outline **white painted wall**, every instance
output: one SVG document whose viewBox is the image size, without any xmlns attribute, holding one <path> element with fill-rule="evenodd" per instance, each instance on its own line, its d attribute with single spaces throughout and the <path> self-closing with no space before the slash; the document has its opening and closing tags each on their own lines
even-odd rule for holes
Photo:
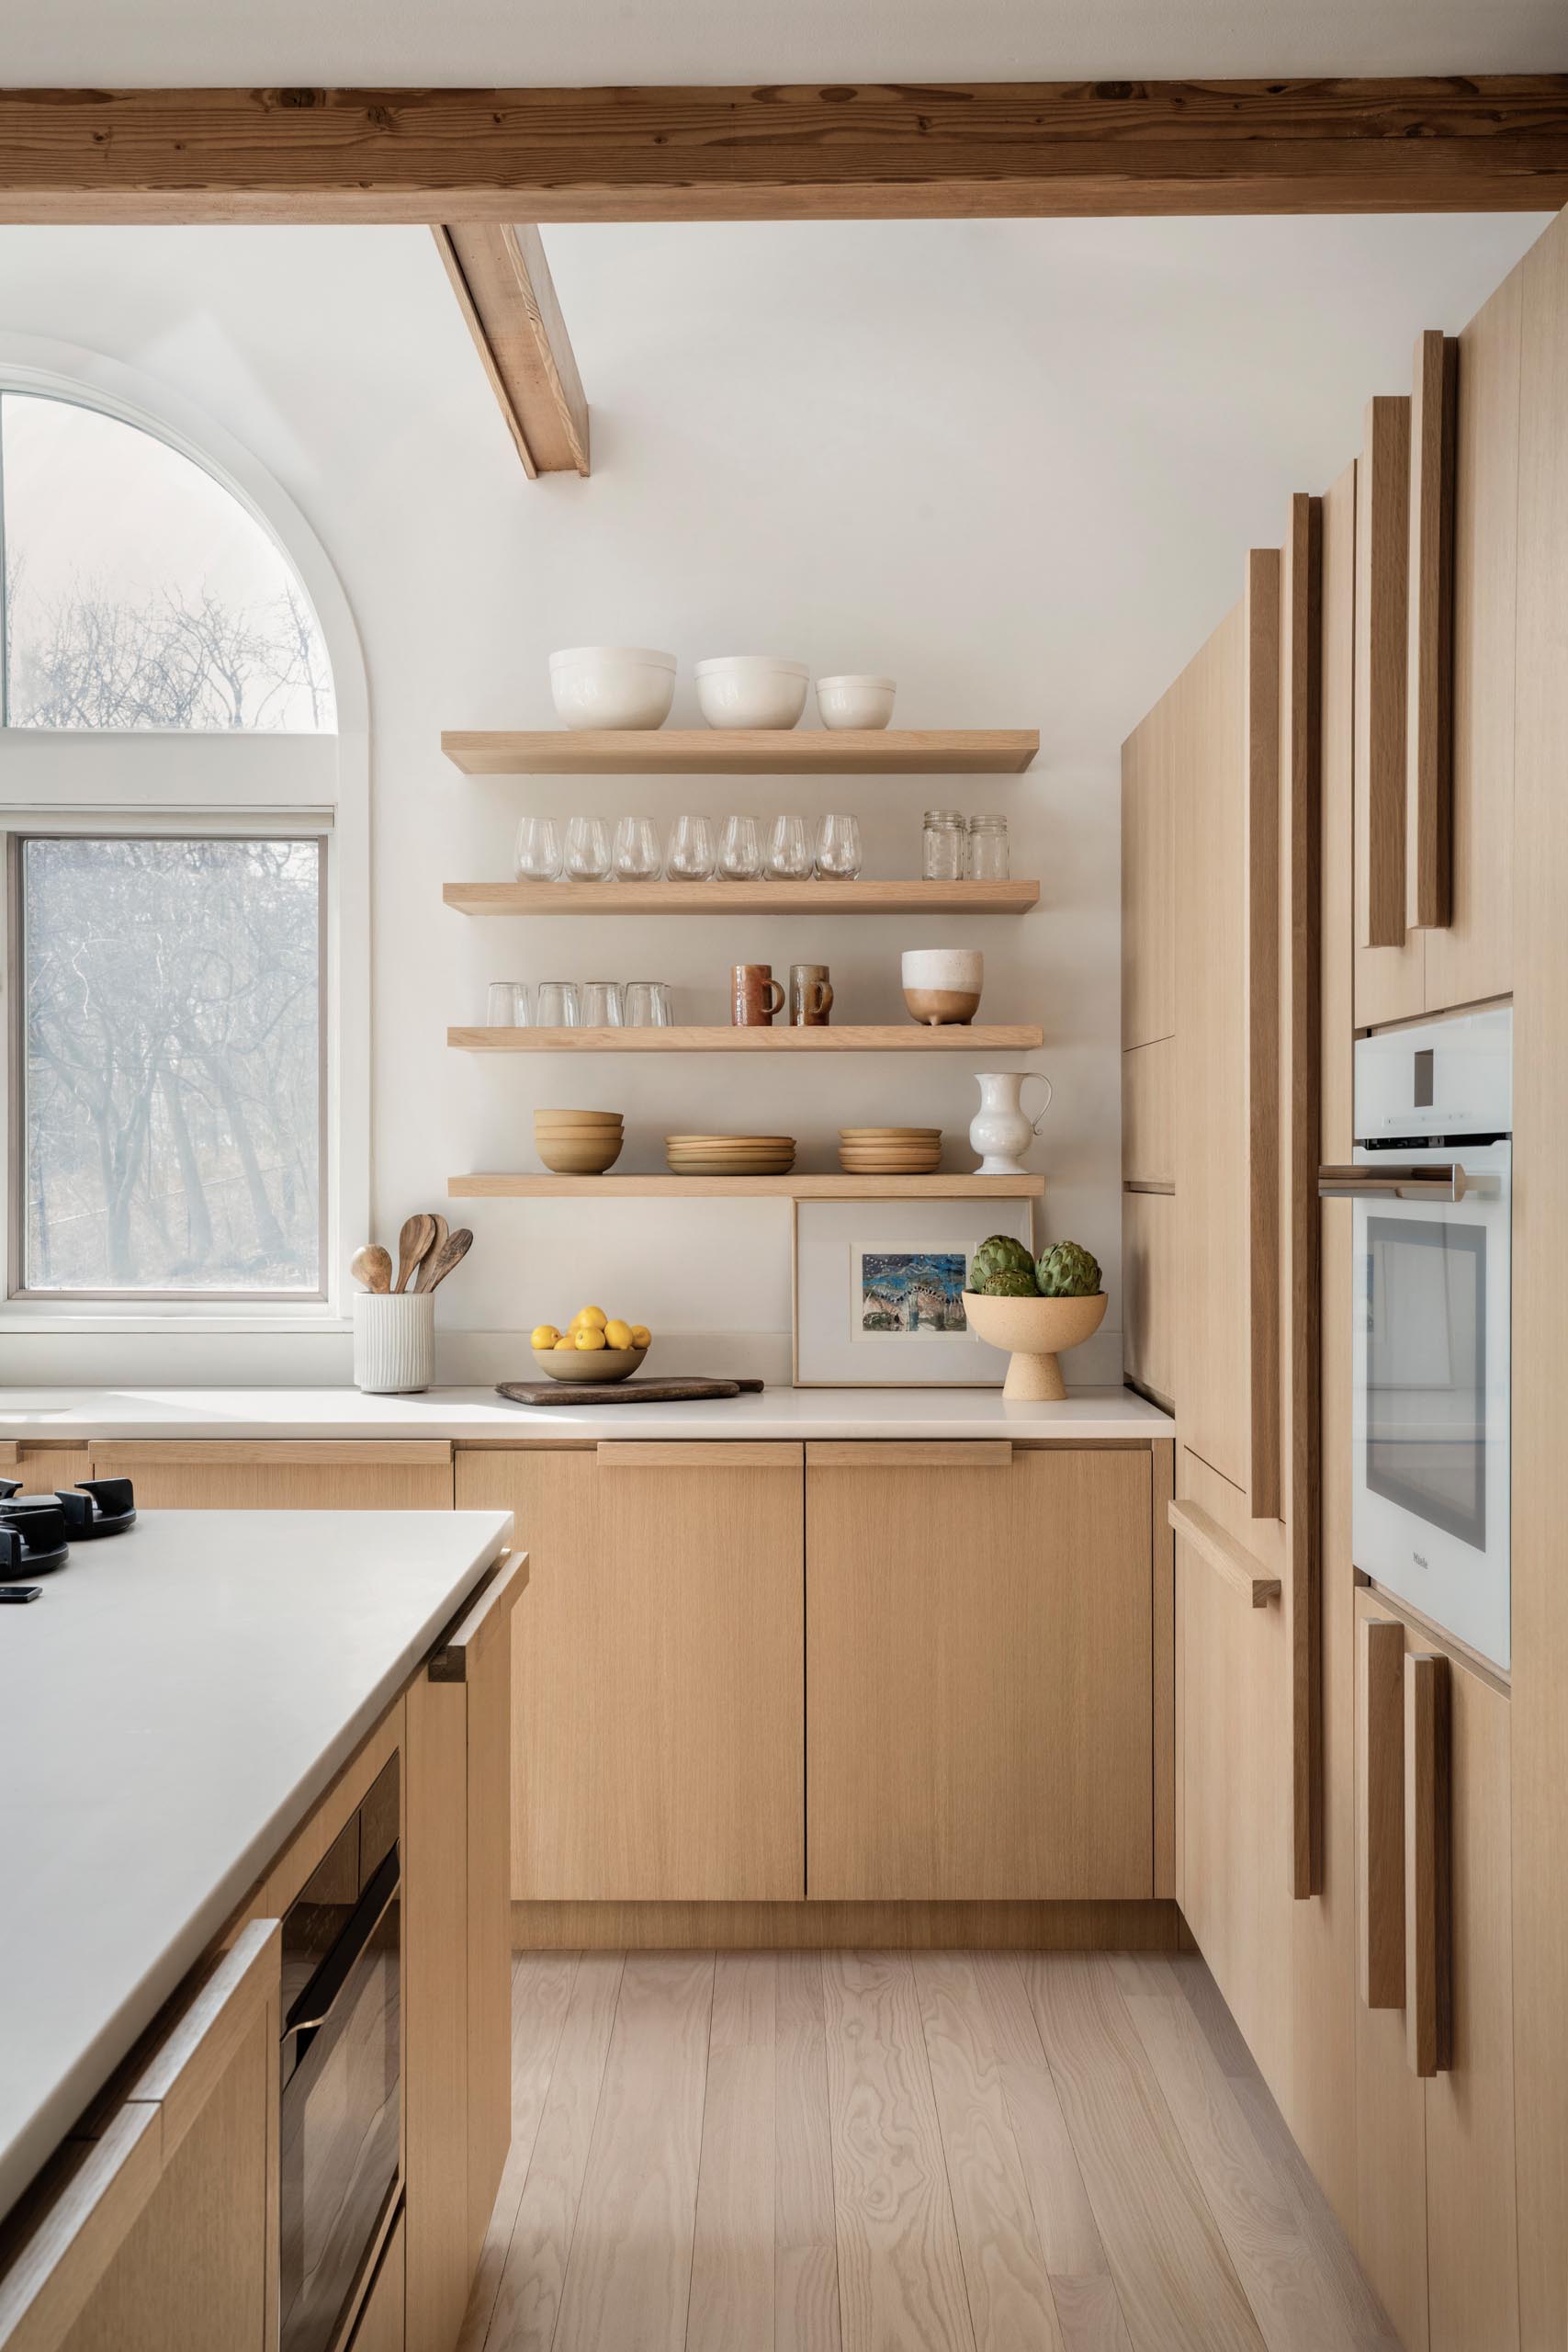
<svg viewBox="0 0 1568 2352">
<path fill-rule="evenodd" d="M 966 1059 L 482 1061 L 446 1051 L 446 1023 L 479 1018 L 489 977 L 665 977 L 682 1019 L 720 1020 L 732 960 L 829 961 L 842 1021 L 898 1018 L 898 949 L 956 937 L 950 921 L 468 922 L 443 910 L 441 881 L 503 876 L 522 808 L 857 808 L 872 873 L 917 873 L 926 798 L 1008 813 L 1016 873 L 1043 876 L 1041 912 L 964 926 L 988 958 L 985 1016 L 1041 1020 L 1056 1097 L 1042 1146 L 1048 1230 L 1094 1248 L 1111 1275 L 1111 1314 L 1082 1372 L 1114 1377 L 1119 1364 L 1118 744 L 1236 594 L 1247 545 L 1279 541 L 1289 492 L 1325 485 L 1357 447 L 1364 399 L 1406 387 L 1416 332 L 1462 323 L 1542 225 L 1514 219 L 940 223 L 556 230 L 547 243 L 593 410 L 594 477 L 525 481 L 425 232 L 410 229 L 0 230 L 0 316 L 7 333 L 65 338 L 130 362 L 205 406 L 273 469 L 310 517 L 340 570 L 367 648 L 373 709 L 374 1195 L 385 1239 L 411 1207 L 439 1204 L 451 1171 L 531 1164 L 530 1110 L 551 1101 L 624 1108 L 632 1137 L 623 1168 L 660 1167 L 665 1130 L 716 1123 L 792 1130 L 821 1165 L 840 1120 L 939 1121 L 960 1148 L 975 1095 Z M 439 755 L 441 728 L 550 724 L 545 654 L 588 639 L 664 645 L 682 658 L 675 721 L 694 720 L 689 662 L 706 652 L 773 649 L 814 666 L 894 672 L 903 724 L 1038 725 L 1044 748 L 1030 776 L 953 785 L 465 781 Z M 517 1332 L 595 1297 L 669 1335 L 661 1363 L 779 1365 L 789 1318 L 788 1210 L 777 1204 L 592 1205 L 474 1204 L 475 1252 L 443 1295 L 443 1375 L 495 1378 L 518 1365 Z"/>
</svg>

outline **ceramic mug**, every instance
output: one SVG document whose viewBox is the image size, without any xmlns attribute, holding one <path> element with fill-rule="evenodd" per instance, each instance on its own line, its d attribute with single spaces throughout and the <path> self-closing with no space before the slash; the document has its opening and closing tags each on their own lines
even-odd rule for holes
<svg viewBox="0 0 1568 2352">
<path fill-rule="evenodd" d="M 827 965 L 795 964 L 791 967 L 788 998 L 790 1025 L 800 1026 L 828 1025 L 834 997 Z"/>
<path fill-rule="evenodd" d="M 742 965 L 733 967 L 731 1023 L 736 1026 L 768 1026 L 785 1004 L 785 992 L 782 984 L 773 978 L 770 965 Z"/>
</svg>

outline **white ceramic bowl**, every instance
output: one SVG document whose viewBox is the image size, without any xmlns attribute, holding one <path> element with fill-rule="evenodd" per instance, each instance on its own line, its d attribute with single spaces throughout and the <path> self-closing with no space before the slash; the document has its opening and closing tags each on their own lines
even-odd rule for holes
<svg viewBox="0 0 1568 2352">
<path fill-rule="evenodd" d="M 804 664 L 766 656 L 709 658 L 695 664 L 697 699 L 705 720 L 712 727 L 726 729 L 785 729 L 795 728 L 804 711 L 809 675 Z"/>
<path fill-rule="evenodd" d="M 984 959 L 982 951 L 953 948 L 906 951 L 901 957 L 902 986 L 906 989 L 941 989 L 979 993 L 983 987 Z"/>
<path fill-rule="evenodd" d="M 818 679 L 815 688 L 820 719 L 827 729 L 882 729 L 889 726 L 896 695 L 896 680 L 884 676 L 845 674 Z"/>
<path fill-rule="evenodd" d="M 637 648 L 585 647 L 554 651 L 549 657 L 551 693 L 558 717 L 568 729 L 652 730 L 661 726 L 671 708 L 675 684 L 676 656 L 660 651 Z"/>
</svg>

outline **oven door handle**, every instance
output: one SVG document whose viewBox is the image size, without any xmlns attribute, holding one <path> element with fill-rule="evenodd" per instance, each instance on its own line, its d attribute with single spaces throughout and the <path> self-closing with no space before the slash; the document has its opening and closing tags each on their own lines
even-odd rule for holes
<svg viewBox="0 0 1568 2352">
<path fill-rule="evenodd" d="M 343 1933 L 299 1997 L 280 2037 L 282 2042 L 321 2028 L 353 1971 L 400 1892 L 399 1849 L 395 1843 L 374 1874 Z"/>
<path fill-rule="evenodd" d="M 1457 1203 L 1464 1199 L 1467 1188 L 1465 1170 L 1460 1163 L 1398 1165 L 1381 1169 L 1365 1165 L 1321 1167 L 1316 1188 L 1320 1198 L 1395 1198 L 1417 1201 Z"/>
</svg>

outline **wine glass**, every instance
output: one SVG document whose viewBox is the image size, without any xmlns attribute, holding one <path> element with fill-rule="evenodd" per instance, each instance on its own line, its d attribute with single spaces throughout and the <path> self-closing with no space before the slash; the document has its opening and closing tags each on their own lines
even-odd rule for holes
<svg viewBox="0 0 1568 2352">
<path fill-rule="evenodd" d="M 569 821 L 566 847 L 566 869 L 569 879 L 582 882 L 604 881 L 612 871 L 612 850 L 609 831 L 604 819 L 575 814 Z"/>
<path fill-rule="evenodd" d="M 712 877 L 715 869 L 716 854 L 712 824 L 706 815 L 684 814 L 678 818 L 672 833 L 667 868 L 670 878 L 683 881 L 703 881 Z"/>
<path fill-rule="evenodd" d="M 659 876 L 662 861 L 660 846 L 656 827 L 648 816 L 628 816 L 618 820 L 615 835 L 614 860 L 615 877 L 622 882 L 645 882 Z"/>
<path fill-rule="evenodd" d="M 858 822 L 852 815 L 830 814 L 822 818 L 818 826 L 816 853 L 816 871 L 818 876 L 829 879 L 854 879 L 860 876 L 862 865 L 862 844 Z"/>
<path fill-rule="evenodd" d="M 514 861 L 516 879 L 547 883 L 559 878 L 562 866 L 562 847 L 559 825 L 553 817 L 534 815 L 524 817 L 517 829 Z"/>
<path fill-rule="evenodd" d="M 773 820 L 766 864 L 768 878 L 784 882 L 807 879 L 813 872 L 813 851 L 805 819 L 801 815 L 781 814 Z"/>
<path fill-rule="evenodd" d="M 756 820 L 750 816 L 732 815 L 726 819 L 718 850 L 717 871 L 720 878 L 730 881 L 746 881 L 757 878 L 761 869 L 762 854 L 760 832 Z"/>
</svg>

